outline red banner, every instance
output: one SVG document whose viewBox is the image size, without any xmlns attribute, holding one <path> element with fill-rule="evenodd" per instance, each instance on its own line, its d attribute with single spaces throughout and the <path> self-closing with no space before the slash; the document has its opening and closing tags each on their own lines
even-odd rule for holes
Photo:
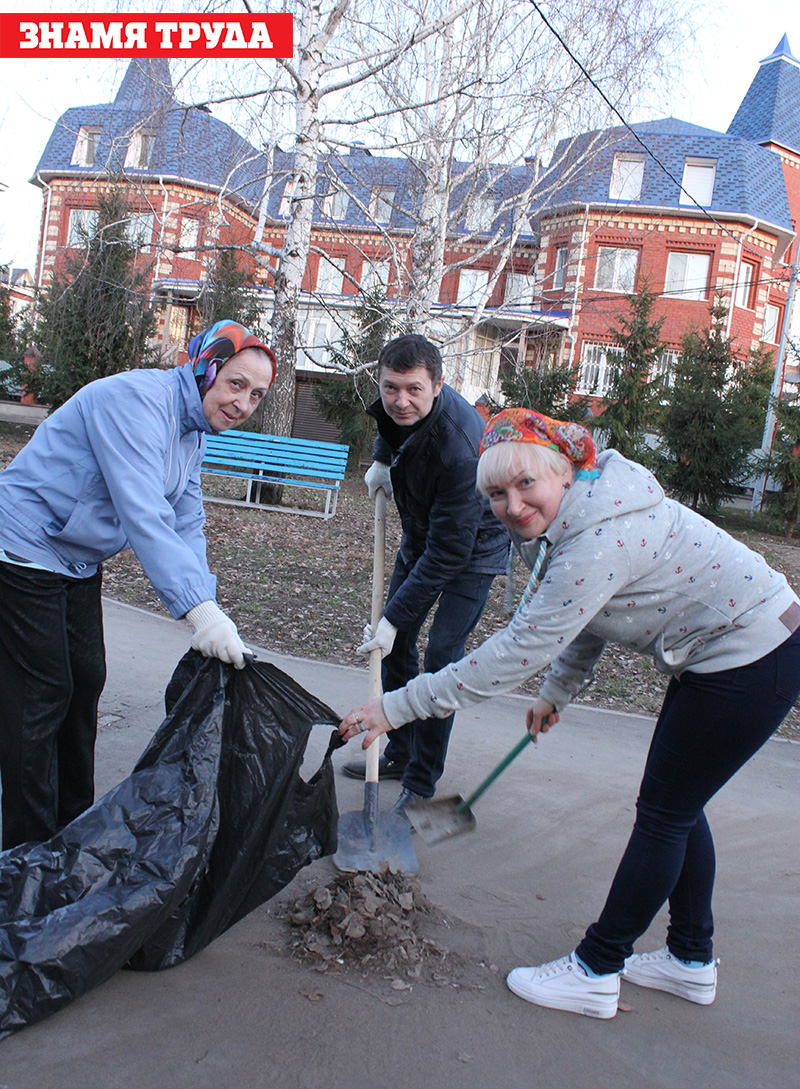
<svg viewBox="0 0 800 1089">
<path fill-rule="evenodd" d="M 249 58 L 291 57 L 293 53 L 292 15 L 285 13 L 254 15 L 184 15 L 180 14 L 116 15 L 105 13 L 91 15 L 23 13 L 19 14 L 0 13 L 0 58 L 39 57 L 48 58 L 97 56 L 107 58 L 151 58 L 159 56 Z"/>
</svg>

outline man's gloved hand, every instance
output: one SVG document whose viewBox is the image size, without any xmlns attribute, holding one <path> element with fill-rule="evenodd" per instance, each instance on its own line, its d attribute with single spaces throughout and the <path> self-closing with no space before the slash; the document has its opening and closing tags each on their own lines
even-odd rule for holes
<svg viewBox="0 0 800 1089">
<path fill-rule="evenodd" d="M 244 655 L 250 653 L 239 636 L 236 625 L 218 606 L 214 600 L 208 600 L 197 605 L 187 612 L 185 618 L 191 624 L 194 633 L 191 642 L 191 646 L 207 657 L 215 657 L 224 662 L 232 664 L 238 669 L 243 669 L 246 663 Z"/>
<path fill-rule="evenodd" d="M 385 617 L 381 617 L 373 637 L 371 625 L 367 624 L 364 629 L 365 642 L 357 648 L 357 652 L 368 655 L 375 650 L 380 649 L 382 658 L 386 657 L 391 651 L 397 634 L 398 629 L 389 622 Z"/>
<path fill-rule="evenodd" d="M 379 461 L 374 461 L 366 473 L 364 479 L 367 486 L 370 500 L 374 499 L 378 488 L 383 488 L 387 499 L 391 499 L 393 495 L 393 491 L 389 464 L 388 465 Z"/>
</svg>

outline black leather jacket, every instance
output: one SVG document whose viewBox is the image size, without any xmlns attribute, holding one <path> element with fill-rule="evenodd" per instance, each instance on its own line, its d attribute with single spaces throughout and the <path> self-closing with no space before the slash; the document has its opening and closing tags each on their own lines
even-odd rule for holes
<svg viewBox="0 0 800 1089">
<path fill-rule="evenodd" d="M 393 491 L 403 530 L 399 556 L 413 568 L 408 578 L 383 611 L 388 621 L 401 630 L 408 627 L 414 618 L 431 607 L 446 584 L 463 571 L 498 574 L 506 568 L 509 540 L 506 530 L 492 514 L 487 500 L 476 490 L 476 469 L 484 422 L 478 411 L 445 383 L 434 402 L 431 412 L 397 449 L 386 439 L 397 433 L 379 398 L 366 410 L 377 420 L 378 430 L 373 459 L 390 465 Z"/>
</svg>

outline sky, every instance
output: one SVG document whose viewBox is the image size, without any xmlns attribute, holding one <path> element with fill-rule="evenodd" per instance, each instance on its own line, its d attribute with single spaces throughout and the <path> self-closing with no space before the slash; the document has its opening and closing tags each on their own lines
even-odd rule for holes
<svg viewBox="0 0 800 1089">
<path fill-rule="evenodd" d="M 38 228 L 42 202 L 41 190 L 29 183 L 57 118 L 69 107 L 112 101 L 129 61 L 77 60 L 34 60 L 0 60 L 0 182 L 8 188 L 0 194 L 0 263 L 34 269 Z M 675 116 L 710 129 L 725 132 L 756 73 L 760 61 L 772 53 L 785 32 L 794 55 L 800 57 L 800 0 L 721 0 L 694 9 L 702 12 L 694 44 L 686 48 L 686 62 L 680 66 L 681 75 L 668 97 L 646 116 Z M 143 12 L 151 8 L 147 0 L 88 4 L 80 0 L 24 0 L 24 11 L 47 13 L 93 10 Z M 0 12 L 16 12 L 21 7 L 20 0 L 0 0 Z M 192 10 L 187 0 L 176 0 L 171 10 Z M 282 5 L 277 1 L 271 10 L 280 10 Z M 241 10 L 240 4 L 231 5 L 231 10 Z"/>
</svg>

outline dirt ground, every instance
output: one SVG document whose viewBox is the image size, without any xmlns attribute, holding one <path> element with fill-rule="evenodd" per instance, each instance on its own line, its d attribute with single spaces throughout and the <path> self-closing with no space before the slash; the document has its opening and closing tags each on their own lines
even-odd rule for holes
<svg viewBox="0 0 800 1089">
<path fill-rule="evenodd" d="M 212 502 L 206 503 L 209 562 L 218 579 L 218 603 L 236 620 L 244 639 L 279 653 L 351 665 L 361 661 L 356 653 L 369 612 L 373 546 L 373 511 L 359 473 L 347 475 L 334 519 L 327 520 L 279 512 L 251 510 Z M 596 680 L 581 702 L 617 710 L 656 714 L 667 682 L 649 660 L 616 648 L 608 648 L 599 665 Z M 110 560 L 104 567 L 104 592 L 111 598 L 166 614 L 135 557 L 129 551 Z M 727 528 L 784 573 L 795 588 L 800 588 L 800 543 L 755 529 Z M 526 579 L 518 563 L 508 596 L 505 576 L 496 578 L 484 616 L 472 637 L 473 646 L 507 623 L 507 608 L 515 604 Z M 6 464 L 32 433 L 30 427 L 0 422 L 0 467 Z M 387 581 L 400 532 L 396 510 L 390 502 L 387 514 Z M 795 708 L 782 728 L 782 734 L 800 739 L 800 708 Z M 208 484 L 220 494 L 238 495 L 245 486 L 222 481 Z M 520 688 L 524 693 L 538 690 L 537 676 Z M 297 494 L 285 489 L 286 502 L 297 502 Z"/>
</svg>

